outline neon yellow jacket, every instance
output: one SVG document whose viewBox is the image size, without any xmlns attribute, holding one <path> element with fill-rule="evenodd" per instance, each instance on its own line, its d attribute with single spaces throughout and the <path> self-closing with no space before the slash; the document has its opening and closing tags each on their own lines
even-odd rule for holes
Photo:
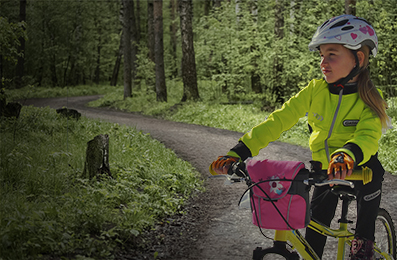
<svg viewBox="0 0 397 260">
<path fill-rule="evenodd" d="M 331 155 L 337 152 L 344 152 L 350 155 L 359 166 L 365 163 L 378 151 L 378 142 L 382 133 L 382 128 L 380 120 L 364 102 L 360 99 L 356 86 L 351 87 L 352 89 L 345 87 L 342 95 L 339 91 L 343 88 L 337 87 L 331 89 L 326 81 L 322 79 L 320 80 L 313 80 L 303 89 L 284 104 L 281 109 L 276 110 L 263 122 L 241 137 L 240 140 L 249 150 L 252 156 L 256 156 L 262 148 L 266 147 L 271 142 L 277 140 L 282 132 L 289 129 L 298 122 L 299 118 L 303 117 L 307 114 L 309 123 L 313 130 L 309 141 L 309 145 L 312 152 L 312 159 L 321 162 L 325 170 L 328 166 Z M 234 156 L 237 154 L 241 158 L 241 149 L 236 148 L 231 150 L 228 154 Z"/>
</svg>

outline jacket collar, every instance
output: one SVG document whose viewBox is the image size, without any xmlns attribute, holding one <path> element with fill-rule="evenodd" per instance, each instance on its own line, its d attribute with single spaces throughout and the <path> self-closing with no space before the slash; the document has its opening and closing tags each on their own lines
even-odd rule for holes
<svg viewBox="0 0 397 260">
<path fill-rule="evenodd" d="M 343 95 L 351 94 L 353 93 L 357 93 L 358 91 L 357 82 L 352 82 L 354 83 L 347 83 L 343 85 L 341 84 L 332 84 L 334 83 L 328 84 L 329 90 L 332 94 L 339 94 L 339 93 L 342 87 L 343 89 Z"/>
</svg>

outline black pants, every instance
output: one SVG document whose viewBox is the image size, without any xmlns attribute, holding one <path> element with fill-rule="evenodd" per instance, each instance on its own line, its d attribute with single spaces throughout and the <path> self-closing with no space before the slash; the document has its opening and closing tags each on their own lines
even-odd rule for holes
<svg viewBox="0 0 397 260">
<path fill-rule="evenodd" d="M 377 216 L 381 198 L 381 192 L 384 170 L 376 155 L 375 155 L 364 165 L 372 169 L 373 173 L 373 180 L 369 183 L 365 185 L 360 181 L 354 181 L 357 201 L 357 219 L 355 236 L 373 241 L 374 241 L 375 221 Z M 338 203 L 338 197 L 330 191 L 331 187 L 327 186 L 315 187 L 311 203 L 311 217 L 316 220 L 328 226 L 329 226 L 334 217 L 336 208 Z M 326 241 L 326 237 L 308 228 L 306 230 L 306 239 L 321 259 L 323 251 Z"/>
</svg>

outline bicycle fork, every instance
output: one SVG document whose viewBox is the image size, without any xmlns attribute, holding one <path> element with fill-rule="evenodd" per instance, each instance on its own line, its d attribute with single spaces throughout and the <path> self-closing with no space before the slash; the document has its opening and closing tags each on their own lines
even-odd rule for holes
<svg viewBox="0 0 397 260">
<path fill-rule="evenodd" d="M 265 255 L 270 254 L 275 254 L 282 255 L 285 259 L 292 260 L 299 260 L 300 258 L 297 252 L 289 250 L 287 247 L 287 241 L 290 241 L 292 245 L 296 245 L 291 249 L 296 249 L 301 255 L 305 259 L 311 259 L 318 260 L 320 259 L 316 254 L 298 230 L 275 230 L 274 241 L 273 247 L 263 249 L 260 247 L 256 248 L 253 253 L 253 260 L 262 260 Z"/>
<path fill-rule="evenodd" d="M 290 239 L 288 235 L 291 231 L 281 230 L 275 230 L 274 242 L 273 247 L 263 249 L 260 247 L 258 247 L 254 250 L 253 255 L 253 260 L 262 260 L 265 255 L 270 254 L 277 254 L 282 256 L 286 259 L 293 260 L 300 260 L 299 256 L 296 252 L 288 250 L 287 247 L 287 240 L 289 240 Z"/>
</svg>

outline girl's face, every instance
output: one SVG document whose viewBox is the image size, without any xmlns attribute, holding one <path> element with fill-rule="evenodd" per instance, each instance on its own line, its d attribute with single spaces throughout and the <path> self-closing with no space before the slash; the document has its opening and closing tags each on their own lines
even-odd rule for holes
<svg viewBox="0 0 397 260">
<path fill-rule="evenodd" d="M 333 83 L 347 76 L 355 66 L 355 59 L 353 54 L 351 51 L 340 44 L 325 44 L 320 46 L 320 54 L 321 58 L 320 67 L 325 79 L 329 83 Z M 354 79 L 350 81 L 356 81 Z"/>
</svg>

